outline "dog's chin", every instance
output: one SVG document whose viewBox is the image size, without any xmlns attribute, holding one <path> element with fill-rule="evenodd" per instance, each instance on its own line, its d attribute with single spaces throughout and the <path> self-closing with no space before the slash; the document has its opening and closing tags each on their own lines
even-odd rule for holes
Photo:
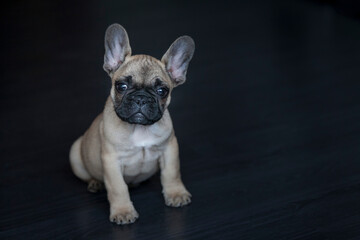
<svg viewBox="0 0 360 240">
<path fill-rule="evenodd" d="M 132 124 L 133 124 L 150 125 L 154 123 L 154 122 L 148 119 L 144 114 L 140 113 L 136 113 L 134 114 L 127 119 L 127 123 L 128 122 Z"/>
<path fill-rule="evenodd" d="M 151 125 L 158 121 L 161 118 L 157 119 L 149 119 L 143 114 L 139 112 L 134 114 L 129 117 L 123 117 L 119 115 L 120 119 L 131 124 L 149 125 Z"/>
</svg>

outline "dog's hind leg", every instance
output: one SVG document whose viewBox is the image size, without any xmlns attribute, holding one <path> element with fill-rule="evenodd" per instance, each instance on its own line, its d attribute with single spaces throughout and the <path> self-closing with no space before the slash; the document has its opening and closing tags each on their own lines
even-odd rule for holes
<svg viewBox="0 0 360 240">
<path fill-rule="evenodd" d="M 81 137 L 77 139 L 73 144 L 70 151 L 70 162 L 72 170 L 75 175 L 82 180 L 89 183 L 92 178 L 86 169 L 81 158 L 81 147 L 82 137 Z"/>
<path fill-rule="evenodd" d="M 95 193 L 96 193 L 104 189 L 104 185 L 101 181 L 93 179 L 91 179 L 88 184 L 87 190 L 90 192 Z"/>
</svg>

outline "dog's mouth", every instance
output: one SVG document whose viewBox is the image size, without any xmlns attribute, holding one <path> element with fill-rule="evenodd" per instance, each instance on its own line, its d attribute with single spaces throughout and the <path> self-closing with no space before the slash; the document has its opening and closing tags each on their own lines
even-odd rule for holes
<svg viewBox="0 0 360 240">
<path fill-rule="evenodd" d="M 136 113 L 127 118 L 123 118 L 121 119 L 129 123 L 133 124 L 150 125 L 154 123 L 156 121 L 147 118 L 143 113 L 139 112 Z"/>
<path fill-rule="evenodd" d="M 133 121 L 136 122 L 141 123 L 148 120 L 146 116 L 143 113 L 139 112 L 134 114 L 129 118 Z"/>
<path fill-rule="evenodd" d="M 147 95 L 143 95 L 137 94 L 139 95 L 129 95 L 128 97 L 124 96 L 122 101 L 115 101 L 114 105 L 114 109 L 116 113 L 120 119 L 131 124 L 150 125 L 156 122 L 161 119 L 163 112 L 160 105 L 158 101 L 151 96 L 147 98 Z"/>
</svg>

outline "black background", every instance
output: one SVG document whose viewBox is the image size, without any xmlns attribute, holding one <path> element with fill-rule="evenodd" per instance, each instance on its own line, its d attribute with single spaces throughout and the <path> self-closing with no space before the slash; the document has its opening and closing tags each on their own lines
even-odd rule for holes
<svg viewBox="0 0 360 240">
<path fill-rule="evenodd" d="M 14 1 L 1 8 L 0 162 L 1 205 L 0 210 L 0 238 L 5 239 L 278 239 L 360 239 L 360 58 L 360 37 L 359 4 L 354 1 L 275 1 L 255 0 L 231 2 L 221 1 L 119 1 Z M 120 23 L 127 29 L 134 54 L 147 54 L 160 58 L 175 39 L 181 35 L 191 35 L 196 43 L 196 51 L 189 68 L 187 82 L 173 92 L 170 110 L 179 142 L 183 181 L 193 196 L 193 203 L 187 207 L 176 209 L 165 207 L 158 175 L 131 191 L 131 198 L 141 217 L 134 225 L 118 226 L 109 222 L 109 207 L 105 192 L 93 195 L 86 191 L 86 184 L 77 179 L 70 170 L 68 155 L 71 144 L 88 128 L 95 116 L 101 112 L 110 88 L 110 80 L 102 69 L 104 49 L 103 42 L 105 28 L 115 22 Z"/>
</svg>

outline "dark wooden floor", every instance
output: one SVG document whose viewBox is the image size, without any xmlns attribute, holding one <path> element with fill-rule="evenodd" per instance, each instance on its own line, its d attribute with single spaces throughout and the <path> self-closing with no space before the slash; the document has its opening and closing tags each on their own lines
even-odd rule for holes
<svg viewBox="0 0 360 240">
<path fill-rule="evenodd" d="M 1 9 L 0 162 L 1 205 L 0 212 L 0 239 L 315 239 L 360 239 L 360 21 L 343 9 L 322 2 L 302 1 L 242 1 L 235 5 L 222 1 L 201 3 L 193 1 L 68 1 L 56 2 L 16 1 Z M 193 195 L 193 204 L 181 209 L 168 208 L 164 204 L 158 175 L 131 191 L 131 198 L 141 217 L 134 225 L 117 226 L 108 222 L 109 208 L 105 193 L 91 194 L 86 191 L 86 185 L 72 175 L 67 155 L 72 142 L 85 131 L 97 114 L 101 112 L 110 87 L 110 81 L 102 69 L 104 32 L 107 26 L 115 22 L 122 24 L 128 31 L 133 52 L 149 54 L 160 58 L 174 39 L 186 33 L 195 39 L 197 48 L 189 69 L 187 83 L 174 91 L 170 108 L 180 147 L 183 181 Z"/>
</svg>

